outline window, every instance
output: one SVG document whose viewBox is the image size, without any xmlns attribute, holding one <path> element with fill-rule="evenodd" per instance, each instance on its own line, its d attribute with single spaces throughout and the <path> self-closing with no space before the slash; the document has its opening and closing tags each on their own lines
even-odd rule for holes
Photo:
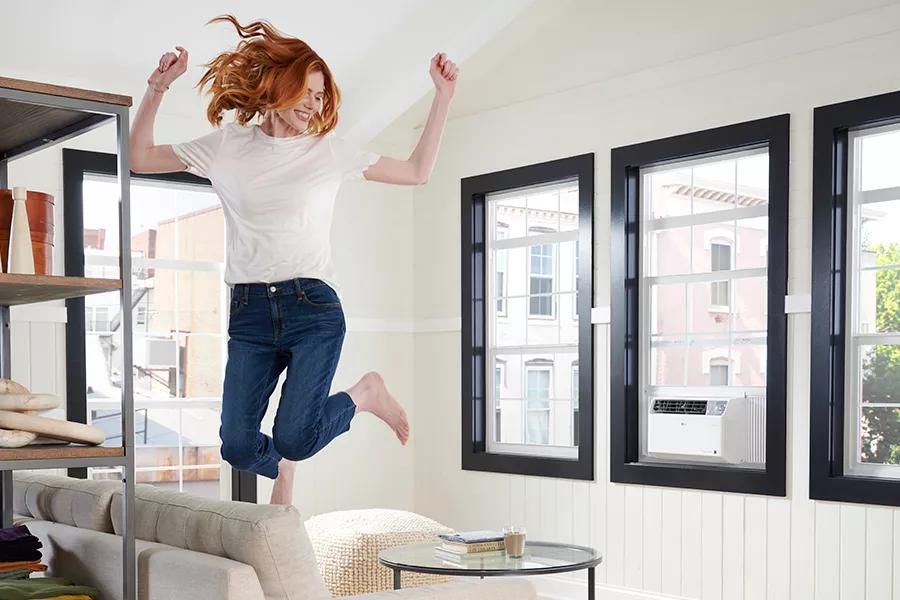
<svg viewBox="0 0 900 600">
<path fill-rule="evenodd" d="M 527 444 L 537 444 L 548 445 L 550 440 L 550 396 L 553 361 L 544 359 L 536 359 L 526 362 L 526 379 L 527 383 L 526 398 L 525 440 Z"/>
<path fill-rule="evenodd" d="M 593 193 L 593 156 L 588 155 L 463 179 L 463 335 L 470 343 L 463 344 L 463 464 L 465 469 L 587 479 L 593 478 L 592 398 L 583 396 L 577 404 L 571 399 L 567 372 L 575 360 L 591 362 L 590 307 L 592 293 L 590 271 L 591 228 L 579 223 L 590 223 Z M 484 374 L 493 372 L 494 384 L 486 383 Z M 589 385 L 590 373 L 583 373 L 582 385 Z M 572 423 L 579 429 L 573 436 Z"/>
<path fill-rule="evenodd" d="M 554 279 L 555 249 L 553 244 L 534 244 L 529 247 L 529 316 L 546 317 L 552 318 L 554 314 Z M 553 230 L 542 228 L 533 227 L 529 229 L 530 234 L 551 233 Z"/>
<path fill-rule="evenodd" d="M 709 385 L 718 386 L 725 386 L 729 385 L 729 364 L 727 358 L 717 358 L 710 361 L 709 370 L 710 378 Z"/>
<path fill-rule="evenodd" d="M 496 275 L 496 310 L 499 316 L 506 316 L 506 276 L 508 265 L 506 250 L 499 250 L 497 253 L 497 262 L 495 271 Z M 499 240 L 506 239 L 508 234 L 508 224 L 497 221 L 496 238 Z"/>
<path fill-rule="evenodd" d="M 495 366 L 494 387 L 494 421 L 495 441 L 498 443 L 502 442 L 502 408 L 501 399 L 503 394 L 505 365 L 502 361 L 498 361 Z"/>
<path fill-rule="evenodd" d="M 731 258 L 731 251 L 732 247 L 729 243 L 715 242 L 710 246 L 711 264 L 710 272 L 723 271 L 729 271 L 732 269 Z M 730 302 L 730 282 L 726 280 L 724 281 L 715 281 L 711 282 L 711 308 L 728 310 Z"/>
<path fill-rule="evenodd" d="M 816 108 L 814 126 L 813 244 L 811 369 L 810 494 L 815 499 L 900 505 L 900 339 L 900 178 L 897 164 L 900 157 L 900 92 Z"/>
<path fill-rule="evenodd" d="M 784 368 L 772 369 L 777 362 L 785 363 L 786 325 L 783 308 L 786 272 L 789 116 L 776 117 L 614 149 L 612 153 L 611 244 L 611 479 L 620 482 L 778 495 L 785 494 L 785 391 Z M 772 261 L 758 252 L 763 239 L 772 250 Z M 766 439 L 767 433 L 780 432 L 776 439 Z"/>
<path fill-rule="evenodd" d="M 572 415 L 572 437 L 574 446 L 579 446 L 579 416 L 578 393 L 578 383 L 579 371 L 577 361 L 572 366 L 571 392 L 572 408 L 573 406 Z"/>
<path fill-rule="evenodd" d="M 132 303 L 132 337 L 136 435 L 135 456 L 137 481 L 218 499 L 222 494 L 221 476 L 231 470 L 220 458 L 219 423 L 226 350 L 227 288 L 224 283 L 224 218 L 218 198 L 201 179 L 183 173 L 160 176 L 133 176 L 131 189 Z M 107 442 L 120 443 L 121 348 L 122 314 L 118 293 L 96 295 L 68 301 L 69 323 L 79 323 L 78 310 L 84 315 L 85 328 L 67 327 L 68 352 L 83 348 L 85 371 L 69 373 L 68 406 L 69 413 L 107 432 Z M 83 196 L 83 214 L 66 213 L 67 227 L 83 227 L 84 238 L 66 237 L 66 272 L 73 275 L 80 269 L 87 277 L 118 276 L 118 185 L 115 179 L 115 156 L 68 150 L 64 151 L 65 169 L 78 169 L 77 177 L 66 177 L 66 192 Z M 73 474 L 97 479 L 121 477 L 117 468 L 97 467 Z"/>
<path fill-rule="evenodd" d="M 579 248 L 578 241 L 576 240 L 574 252 L 574 261 L 573 278 L 575 283 L 574 287 L 577 291 L 579 287 L 579 263 L 578 259 L 579 253 Z M 572 297 L 572 319 L 577 321 L 578 317 L 577 302 L 577 294 Z"/>
</svg>

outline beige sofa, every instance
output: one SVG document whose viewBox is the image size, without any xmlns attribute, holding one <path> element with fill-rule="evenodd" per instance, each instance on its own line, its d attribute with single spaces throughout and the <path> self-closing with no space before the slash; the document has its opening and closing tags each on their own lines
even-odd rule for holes
<svg viewBox="0 0 900 600">
<path fill-rule="evenodd" d="M 208 500 L 186 494 L 163 491 L 147 485 L 137 485 L 135 512 L 139 600 L 323 600 L 330 597 L 317 567 L 313 550 L 298 511 L 291 507 Z M 44 561 L 50 568 L 50 573 L 98 588 L 105 600 L 121 599 L 121 488 L 117 482 L 88 481 L 30 472 L 15 473 L 15 510 L 18 522 L 25 523 L 43 542 Z M 537 597 L 531 584 L 521 579 L 461 580 L 440 585 L 355 596 L 361 600 L 426 600 L 533 600 Z"/>
</svg>

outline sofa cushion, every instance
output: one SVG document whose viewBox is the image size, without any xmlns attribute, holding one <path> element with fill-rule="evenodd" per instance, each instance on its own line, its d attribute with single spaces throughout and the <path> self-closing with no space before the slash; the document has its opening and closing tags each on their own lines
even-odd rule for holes
<svg viewBox="0 0 900 600">
<path fill-rule="evenodd" d="M 160 490 L 149 485 L 136 485 L 135 504 L 135 536 L 140 539 L 229 558 L 252 566 L 255 570 L 266 598 L 316 600 L 330 598 L 316 564 L 315 556 L 298 511 L 294 507 L 213 500 L 182 493 Z M 114 496 L 111 510 L 114 532 L 122 532 L 121 513 L 122 496 L 120 491 Z"/>
<path fill-rule="evenodd" d="M 37 519 L 51 521 L 81 528 L 104 532 L 113 532 L 113 527 L 110 515 L 111 500 L 121 487 L 121 483 L 114 481 L 94 481 L 23 471 L 17 471 L 14 475 L 14 512 Z"/>
</svg>

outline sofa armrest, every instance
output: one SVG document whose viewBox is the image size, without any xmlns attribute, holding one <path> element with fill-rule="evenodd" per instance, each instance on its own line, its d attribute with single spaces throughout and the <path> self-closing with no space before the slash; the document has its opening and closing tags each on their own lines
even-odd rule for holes
<svg viewBox="0 0 900 600">
<path fill-rule="evenodd" d="M 252 566 L 225 558 L 164 545 L 138 541 L 138 562 L 139 598 L 150 600 L 160 600 L 196 598 L 208 598 L 254 600 L 264 600 L 264 594 L 255 571 Z"/>
<path fill-rule="evenodd" d="M 162 544 L 136 540 L 138 600 L 264 600 L 264 595 L 255 570 L 249 565 L 222 557 L 183 549 Z M 61 576 L 98 589 L 105 600 L 122 600 L 122 573 L 121 568 L 122 538 L 116 535 L 44 521 L 34 520 L 27 523 L 29 530 L 43 541 L 44 561 L 54 576 Z"/>
<path fill-rule="evenodd" d="M 463 579 L 448 583 L 431 586 L 405 589 L 367 594 L 353 597 L 346 600 L 424 600 L 428 599 L 441 600 L 536 600 L 537 596 L 533 585 L 525 579 L 519 578 L 499 578 L 482 580 Z"/>
</svg>

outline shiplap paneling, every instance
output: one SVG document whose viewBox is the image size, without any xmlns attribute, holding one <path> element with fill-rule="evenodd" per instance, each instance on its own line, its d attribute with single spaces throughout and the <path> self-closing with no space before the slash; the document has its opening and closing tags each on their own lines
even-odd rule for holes
<svg viewBox="0 0 900 600">
<path fill-rule="evenodd" d="M 815 560 L 814 599 L 819 600 L 840 600 L 841 584 L 841 506 L 833 503 L 816 503 L 815 508 Z"/>
<path fill-rule="evenodd" d="M 891 600 L 893 580 L 892 568 L 893 550 L 894 510 L 889 508 L 873 507 L 867 509 L 866 525 L 865 578 L 866 600 Z"/>
<path fill-rule="evenodd" d="M 642 525 L 643 541 L 643 582 L 642 589 L 655 592 L 661 591 L 662 565 L 663 558 L 662 549 L 662 490 L 658 488 L 645 488 L 643 495 L 643 521 Z"/>
<path fill-rule="evenodd" d="M 701 572 L 702 576 L 701 591 L 701 597 L 705 600 L 722 600 L 722 573 L 723 519 L 723 495 L 718 493 L 703 493 L 701 503 L 702 514 L 701 537 Z"/>
<path fill-rule="evenodd" d="M 842 599 L 855 598 L 865 598 L 866 544 L 866 507 L 858 505 L 841 505 L 840 510 L 840 566 L 841 570 L 840 589 Z"/>
</svg>

